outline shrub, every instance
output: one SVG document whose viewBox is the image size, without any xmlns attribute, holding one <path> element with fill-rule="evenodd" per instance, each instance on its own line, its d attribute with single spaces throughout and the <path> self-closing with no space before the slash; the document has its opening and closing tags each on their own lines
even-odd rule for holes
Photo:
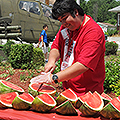
<svg viewBox="0 0 120 120">
<path fill-rule="evenodd" d="M 21 69 L 19 68 L 24 69 L 28 69 L 26 68 L 30 69 L 31 67 L 31 62 L 33 58 L 32 56 L 33 50 L 33 45 L 23 44 L 16 44 L 11 46 L 11 51 L 9 57 L 8 57 L 11 64 L 13 68 L 14 68 Z"/>
<path fill-rule="evenodd" d="M 113 42 L 106 42 L 105 44 L 106 52 L 105 50 L 105 55 L 116 55 L 116 53 L 118 48 L 118 44 L 116 42 L 112 41 Z"/>
<path fill-rule="evenodd" d="M 6 44 L 4 45 L 2 49 L 7 57 L 9 57 L 11 49 L 11 45 L 16 44 L 12 41 L 8 40 Z"/>
<path fill-rule="evenodd" d="M 8 58 L 9 58 L 9 62 L 10 62 L 12 67 L 16 69 L 31 69 L 39 67 L 44 65 L 44 55 L 41 49 L 39 48 L 34 48 L 32 44 L 16 44 L 11 46 L 11 50 L 10 54 Z"/>
<path fill-rule="evenodd" d="M 108 92 L 112 91 L 115 92 L 116 88 L 114 86 L 118 85 L 116 84 L 118 81 L 120 77 L 120 72 L 119 74 L 120 70 L 119 72 L 120 68 L 120 60 L 119 62 L 120 56 L 118 55 L 114 56 L 116 55 L 111 55 L 108 61 L 105 62 L 105 70 L 106 74 L 105 78 L 104 87 L 105 92 L 108 91 Z"/>
<path fill-rule="evenodd" d="M 40 68 L 40 66 L 44 66 L 45 61 L 44 60 L 44 55 L 41 49 L 39 48 L 33 48 L 33 60 L 32 67 L 35 68 Z"/>
</svg>

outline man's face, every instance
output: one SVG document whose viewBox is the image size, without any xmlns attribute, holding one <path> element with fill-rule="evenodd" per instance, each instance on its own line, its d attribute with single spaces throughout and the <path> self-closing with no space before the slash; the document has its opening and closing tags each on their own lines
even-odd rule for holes
<svg viewBox="0 0 120 120">
<path fill-rule="evenodd" d="M 72 31 L 73 31 L 79 28 L 80 24 L 81 23 L 76 15 L 75 14 L 75 18 L 74 19 L 70 13 L 66 13 L 64 14 L 57 19 L 62 23 L 62 25 Z"/>
<path fill-rule="evenodd" d="M 47 25 L 45 28 L 45 31 L 49 30 L 48 29 Z"/>
</svg>

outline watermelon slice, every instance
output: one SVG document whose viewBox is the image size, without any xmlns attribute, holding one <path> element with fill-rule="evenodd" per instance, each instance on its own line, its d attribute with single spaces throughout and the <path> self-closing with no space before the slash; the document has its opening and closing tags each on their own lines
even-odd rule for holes
<svg viewBox="0 0 120 120">
<path fill-rule="evenodd" d="M 112 98 L 108 95 L 103 92 L 101 95 L 102 98 L 104 102 L 104 106 L 112 100 Z"/>
<path fill-rule="evenodd" d="M 35 110 L 39 112 L 48 112 L 49 111 L 56 106 L 56 102 L 54 98 L 50 95 L 47 93 L 46 93 L 36 96 L 32 103 L 31 107 Z"/>
<path fill-rule="evenodd" d="M 120 118 L 120 101 L 118 97 L 114 98 L 112 98 L 114 99 L 110 101 L 100 112 L 101 115 L 106 118 L 116 118 L 114 119 Z"/>
<path fill-rule="evenodd" d="M 87 93 L 83 95 L 78 97 L 78 99 L 75 103 L 74 105 L 76 109 L 79 109 L 81 105 L 85 102 L 85 100 L 89 98 L 90 95 L 91 97 L 92 93 L 90 91 L 88 92 Z"/>
<path fill-rule="evenodd" d="M 12 107 L 12 103 L 15 98 L 15 97 L 19 95 L 17 92 L 10 92 L 12 93 L 1 94 L 0 97 L 0 108 Z"/>
<path fill-rule="evenodd" d="M 8 93 L 12 92 L 16 92 L 23 93 L 24 91 L 25 90 L 20 87 L 10 82 L 4 80 L 0 80 L 0 94 Z"/>
<path fill-rule="evenodd" d="M 34 97 L 40 94 L 39 94 L 48 93 L 52 96 L 54 97 L 56 93 L 56 88 L 51 85 L 48 84 L 45 84 L 45 83 L 42 85 L 42 87 L 39 89 L 39 86 L 41 85 L 41 83 L 31 83 L 31 84 L 29 84 L 28 92 L 31 93 Z M 39 89 L 39 90 L 38 89 Z"/>
<path fill-rule="evenodd" d="M 34 97 L 29 93 L 22 93 L 24 94 L 20 94 L 19 96 L 15 96 L 17 97 L 13 100 L 12 104 L 13 108 L 22 110 L 26 110 L 30 108 L 32 103 L 34 99 Z"/>
<path fill-rule="evenodd" d="M 55 108 L 56 111 L 61 114 L 66 115 L 78 115 L 78 113 L 72 104 L 69 100 L 67 100 Z"/>
<path fill-rule="evenodd" d="M 61 93 L 59 95 L 56 99 L 57 103 L 57 105 L 59 105 L 67 100 L 69 100 L 74 104 L 76 100 L 77 102 L 78 98 L 74 91 L 73 90 L 69 88 L 70 89 L 67 89 Z"/>
<path fill-rule="evenodd" d="M 100 95 L 95 91 L 95 92 L 88 97 L 85 101 L 84 104 L 78 109 L 86 116 L 91 116 L 95 114 L 99 111 L 101 111 L 104 105 L 104 103 Z"/>
</svg>

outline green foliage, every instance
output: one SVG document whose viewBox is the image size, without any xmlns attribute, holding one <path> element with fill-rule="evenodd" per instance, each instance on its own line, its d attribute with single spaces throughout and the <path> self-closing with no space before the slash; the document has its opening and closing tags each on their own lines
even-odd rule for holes
<svg viewBox="0 0 120 120">
<path fill-rule="evenodd" d="M 56 63 L 56 67 L 53 73 L 54 74 L 58 72 L 60 72 L 60 58 Z"/>
<path fill-rule="evenodd" d="M 108 19 L 110 20 L 104 21 L 105 23 L 109 23 L 115 25 L 117 24 L 117 19 L 113 18 Z"/>
<path fill-rule="evenodd" d="M 4 45 L 2 49 L 7 57 L 9 57 L 11 49 L 11 45 L 16 44 L 12 41 L 8 40 L 6 44 Z"/>
<path fill-rule="evenodd" d="M 10 62 L 12 66 L 12 67 L 16 69 L 16 68 L 18 69 L 22 68 L 20 69 L 28 69 L 26 68 L 30 69 L 31 67 L 31 62 L 33 59 L 32 52 L 33 54 L 33 46 L 31 43 L 30 45 L 26 44 L 14 44 L 16 45 L 11 45 L 11 49 L 9 57 L 8 57 Z"/>
<path fill-rule="evenodd" d="M 106 35 L 111 36 L 117 34 L 118 34 L 118 33 L 117 29 L 111 30 L 112 29 L 108 29 L 107 32 L 105 32 Z"/>
<path fill-rule="evenodd" d="M 3 50 L 6 55 L 7 55 L 8 59 L 8 60 L 13 68 L 16 69 L 32 69 L 36 68 L 34 69 L 41 67 L 39 66 L 44 66 L 44 55 L 41 49 L 39 48 L 34 48 L 32 44 L 15 44 L 14 42 L 10 41 L 9 41 L 3 46 Z M 3 59 L 4 58 L 0 57 L 0 65 L 1 63 Z"/>
<path fill-rule="evenodd" d="M 32 66 L 35 68 L 40 68 L 40 66 L 44 66 L 45 61 L 44 60 L 44 55 L 41 49 L 39 48 L 33 48 L 33 59 Z"/>
<path fill-rule="evenodd" d="M 1 66 L 3 59 L 4 61 L 4 57 L 2 56 L 0 56 L 0 64 Z"/>
<path fill-rule="evenodd" d="M 119 81 L 120 75 L 120 55 L 111 55 L 111 56 L 108 61 L 105 62 L 105 70 L 106 74 L 105 78 L 104 87 L 105 91 L 109 91 L 118 92 L 118 87 L 120 85 Z M 117 87 L 115 87 L 116 85 Z M 119 92 L 120 94 L 120 91 Z"/>
<path fill-rule="evenodd" d="M 113 83 L 110 87 L 114 88 L 114 91 L 117 97 L 118 96 L 120 95 L 120 80 L 118 80 L 115 85 Z"/>
<path fill-rule="evenodd" d="M 86 0 L 82 0 L 80 5 L 84 10 L 86 14 L 90 15 L 95 21 L 102 22 L 110 20 L 112 17 L 112 21 L 111 19 L 110 23 L 113 24 L 113 22 L 115 23 L 114 19 L 115 21 L 117 18 L 117 13 L 113 12 L 109 12 L 108 10 L 118 6 L 120 5 L 120 2 L 115 0 L 90 0 L 87 2 L 84 1 Z"/>
<path fill-rule="evenodd" d="M 117 43 L 112 41 L 113 42 L 106 42 L 105 44 L 106 52 L 105 50 L 105 55 L 110 55 L 113 54 L 111 55 L 115 54 L 115 56 L 118 49 L 118 44 Z"/>
</svg>

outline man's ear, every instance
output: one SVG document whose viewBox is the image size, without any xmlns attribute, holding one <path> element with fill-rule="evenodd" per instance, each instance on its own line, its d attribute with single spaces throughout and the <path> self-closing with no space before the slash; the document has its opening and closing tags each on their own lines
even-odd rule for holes
<svg viewBox="0 0 120 120">
<path fill-rule="evenodd" d="M 79 15 L 77 8 L 74 12 L 74 15 L 77 16 Z"/>
</svg>

